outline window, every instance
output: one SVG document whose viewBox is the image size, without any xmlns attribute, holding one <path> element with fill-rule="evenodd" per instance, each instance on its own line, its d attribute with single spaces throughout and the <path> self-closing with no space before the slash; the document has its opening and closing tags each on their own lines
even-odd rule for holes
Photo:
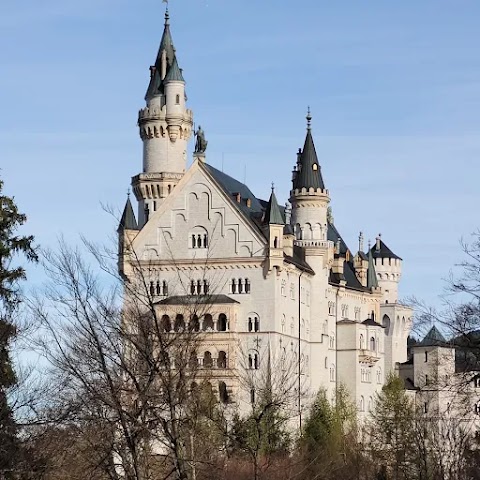
<svg viewBox="0 0 480 480">
<path fill-rule="evenodd" d="M 324 366 L 326 370 L 328 367 L 328 357 L 325 357 L 324 362 Z"/>
<path fill-rule="evenodd" d="M 335 313 L 335 303 L 333 302 L 329 302 L 328 305 L 328 311 L 329 315 L 334 315 Z"/>
<path fill-rule="evenodd" d="M 190 285 L 190 294 L 193 295 L 200 295 L 204 294 L 205 295 L 209 293 L 209 284 L 208 280 L 204 279 L 203 280 L 197 279 L 199 280 L 191 280 Z"/>
<path fill-rule="evenodd" d="M 374 337 L 372 336 L 370 339 L 370 350 L 374 352 L 376 351 L 376 342 Z"/>
<path fill-rule="evenodd" d="M 257 332 L 259 331 L 259 320 L 256 316 L 254 319 L 254 331 Z"/>
<path fill-rule="evenodd" d="M 359 410 L 360 412 L 364 412 L 365 410 L 365 401 L 363 396 L 360 396 L 359 405 Z"/>
<path fill-rule="evenodd" d="M 329 340 L 329 347 L 330 349 L 334 349 L 335 347 L 335 337 L 333 332 L 331 332 Z"/>
<path fill-rule="evenodd" d="M 180 96 L 178 93 L 176 96 L 176 105 L 179 105 L 180 103 Z"/>
<path fill-rule="evenodd" d="M 217 362 L 217 367 L 220 369 L 226 369 L 227 367 L 227 356 L 225 351 L 220 351 L 218 355 Z"/>
<path fill-rule="evenodd" d="M 250 293 L 251 289 L 250 281 L 246 278 L 245 281 L 245 293 L 248 294 Z"/>
<path fill-rule="evenodd" d="M 235 278 L 231 280 L 231 286 L 230 286 L 232 295 L 233 294 L 247 294 L 251 293 L 251 286 L 250 282 L 248 278 L 241 278 L 235 279 Z"/>
<path fill-rule="evenodd" d="M 220 331 L 227 331 L 227 318 L 225 314 L 221 313 L 219 316 L 217 323 L 217 330 Z"/>
<path fill-rule="evenodd" d="M 193 231 L 190 236 L 190 247 L 194 249 L 204 249 L 208 248 L 208 232 L 202 227 L 198 226 L 193 229 Z"/>
<path fill-rule="evenodd" d="M 480 376 L 476 376 L 473 381 L 473 384 L 474 388 L 480 388 Z"/>
<path fill-rule="evenodd" d="M 214 326 L 213 319 L 211 314 L 205 314 L 203 322 L 203 326 L 202 330 L 205 331 L 209 330 L 213 330 Z"/>
<path fill-rule="evenodd" d="M 282 280 L 281 285 L 281 295 L 285 297 L 286 295 L 286 281 L 284 280 Z"/>
<path fill-rule="evenodd" d="M 333 382 L 335 381 L 335 366 L 333 363 L 330 368 L 330 381 Z"/>
<path fill-rule="evenodd" d="M 294 283 L 291 283 L 290 286 L 290 297 L 293 301 L 295 298 L 295 287 Z"/>
<path fill-rule="evenodd" d="M 425 376 L 425 384 L 428 385 L 429 383 L 429 378 L 427 374 Z"/>
<path fill-rule="evenodd" d="M 355 314 L 355 320 L 360 320 L 361 308 L 359 307 L 355 307 L 354 316 Z"/>
<path fill-rule="evenodd" d="M 176 332 L 180 332 L 185 330 L 185 325 L 184 316 L 181 314 L 177 314 L 174 325 L 174 331 Z"/>
<path fill-rule="evenodd" d="M 286 319 L 284 313 L 282 316 L 281 325 L 281 329 L 282 333 L 285 333 L 285 327 Z"/>
<path fill-rule="evenodd" d="M 475 414 L 480 415 L 480 402 L 477 402 L 474 406 L 474 410 Z"/>
<path fill-rule="evenodd" d="M 253 387 L 250 391 L 250 401 L 253 405 L 255 402 L 255 390 Z"/>
<path fill-rule="evenodd" d="M 200 323 L 197 315 L 195 314 L 193 315 L 192 315 L 189 326 L 189 328 L 191 331 L 198 332 L 200 329 Z"/>
<path fill-rule="evenodd" d="M 213 362 L 211 353 L 208 351 L 204 352 L 203 363 L 204 368 L 210 368 L 213 366 Z"/>
<path fill-rule="evenodd" d="M 377 368 L 377 384 L 381 384 L 382 383 L 382 379 L 381 368 Z"/>
<path fill-rule="evenodd" d="M 226 383 L 222 381 L 220 381 L 218 385 L 219 385 L 219 397 L 221 402 L 225 404 L 228 403 L 229 399 Z"/>
<path fill-rule="evenodd" d="M 427 414 L 428 412 L 428 403 L 426 402 L 424 402 L 424 413 Z"/>
<path fill-rule="evenodd" d="M 161 319 L 161 331 L 166 332 L 170 332 L 171 330 L 171 324 L 170 317 L 167 315 L 163 315 Z"/>
<path fill-rule="evenodd" d="M 424 353 L 424 362 L 428 362 L 428 353 L 426 350 Z"/>
<path fill-rule="evenodd" d="M 365 346 L 364 343 L 364 338 L 363 334 L 360 334 L 359 345 L 360 350 L 363 350 Z"/>
<path fill-rule="evenodd" d="M 248 365 L 249 369 L 253 369 L 257 370 L 259 367 L 259 356 L 258 352 L 253 352 L 248 354 Z"/>
</svg>

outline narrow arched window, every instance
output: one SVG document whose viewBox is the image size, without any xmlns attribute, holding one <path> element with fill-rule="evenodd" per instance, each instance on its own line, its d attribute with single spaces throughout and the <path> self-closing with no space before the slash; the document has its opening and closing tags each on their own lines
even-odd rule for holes
<svg viewBox="0 0 480 480">
<path fill-rule="evenodd" d="M 236 280 L 234 279 L 232 279 L 232 283 L 231 286 L 232 290 L 232 294 L 235 294 L 237 291 Z"/>
<path fill-rule="evenodd" d="M 161 330 L 164 332 L 170 332 L 171 328 L 171 326 L 170 317 L 167 315 L 163 315 L 161 321 Z"/>
<path fill-rule="evenodd" d="M 254 317 L 254 331 L 257 332 L 259 331 L 259 321 L 258 317 Z"/>
<path fill-rule="evenodd" d="M 180 96 L 178 93 L 176 96 L 176 104 L 179 105 L 180 103 Z"/>
<path fill-rule="evenodd" d="M 363 396 L 361 396 L 360 399 L 359 404 L 359 408 L 360 412 L 364 412 L 365 410 L 365 401 Z"/>
<path fill-rule="evenodd" d="M 370 350 L 372 351 L 376 351 L 376 342 L 374 337 L 371 337 L 370 342 Z"/>
<path fill-rule="evenodd" d="M 226 331 L 227 329 L 227 319 L 226 315 L 222 313 L 219 316 L 217 324 L 217 330 L 220 331 Z"/>
<path fill-rule="evenodd" d="M 160 295 L 161 294 L 161 290 L 160 283 L 158 280 L 156 283 L 156 295 Z"/>
<path fill-rule="evenodd" d="M 249 354 L 248 357 L 248 363 L 249 369 L 252 369 L 253 367 L 253 359 L 252 354 Z"/>
<path fill-rule="evenodd" d="M 253 387 L 250 391 L 250 401 L 253 405 L 255 402 L 255 390 Z"/>
<path fill-rule="evenodd" d="M 197 280 L 197 294 L 200 295 L 201 293 L 202 288 L 202 284 L 201 280 Z"/>
<path fill-rule="evenodd" d="M 275 236 L 274 239 L 273 246 L 275 249 L 278 248 L 278 237 Z"/>
<path fill-rule="evenodd" d="M 241 294 L 243 293 L 243 283 L 241 278 L 239 279 L 238 280 L 238 293 Z"/>
<path fill-rule="evenodd" d="M 227 367 L 227 356 L 225 351 L 220 351 L 218 355 L 217 362 L 217 367 L 220 369 L 226 369 Z"/>
<path fill-rule="evenodd" d="M 207 280 L 204 280 L 203 283 L 203 292 L 204 294 L 208 294 L 209 292 L 209 285 Z"/>
<path fill-rule="evenodd" d="M 254 368 L 257 370 L 259 367 L 259 357 L 258 353 L 255 353 L 254 358 Z"/>
<path fill-rule="evenodd" d="M 198 248 L 202 248 L 202 237 L 199 233 L 197 236 L 197 246 Z"/>
<path fill-rule="evenodd" d="M 364 349 L 364 339 L 363 334 L 360 334 L 359 348 L 362 350 Z"/>
<path fill-rule="evenodd" d="M 196 239 L 195 235 L 192 235 L 192 248 L 196 248 Z"/>
<path fill-rule="evenodd" d="M 192 280 L 191 279 L 190 290 L 191 295 L 195 295 L 195 282 L 196 281 Z"/>
<path fill-rule="evenodd" d="M 166 296 L 168 295 L 168 286 L 166 281 L 163 281 L 163 295 Z"/>
<path fill-rule="evenodd" d="M 214 325 L 213 320 L 213 318 L 211 314 L 205 314 L 203 324 L 203 330 L 205 331 L 209 330 L 213 330 Z"/>
<path fill-rule="evenodd" d="M 206 368 L 211 368 L 213 364 L 212 357 L 211 353 L 208 351 L 204 352 L 203 365 Z"/>
<path fill-rule="evenodd" d="M 208 238 L 207 234 L 204 234 L 203 241 L 204 248 L 207 248 L 208 246 Z"/>
<path fill-rule="evenodd" d="M 248 331 L 251 332 L 252 332 L 253 326 L 252 318 L 250 316 L 248 319 Z"/>
<path fill-rule="evenodd" d="M 155 292 L 154 283 L 152 280 L 150 283 L 150 286 L 149 290 L 150 296 L 154 296 Z"/>
</svg>

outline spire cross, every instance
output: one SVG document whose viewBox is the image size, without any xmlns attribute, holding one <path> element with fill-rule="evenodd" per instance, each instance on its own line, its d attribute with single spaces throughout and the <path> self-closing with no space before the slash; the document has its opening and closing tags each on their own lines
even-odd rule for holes
<svg viewBox="0 0 480 480">
<path fill-rule="evenodd" d="M 127 191 L 127 197 L 129 198 L 131 193 L 130 188 L 128 188 Z"/>
<path fill-rule="evenodd" d="M 310 106 L 308 106 L 307 111 L 307 117 L 306 115 L 307 123 L 307 130 L 310 130 L 311 128 L 311 122 L 312 118 L 310 108 Z"/>
</svg>

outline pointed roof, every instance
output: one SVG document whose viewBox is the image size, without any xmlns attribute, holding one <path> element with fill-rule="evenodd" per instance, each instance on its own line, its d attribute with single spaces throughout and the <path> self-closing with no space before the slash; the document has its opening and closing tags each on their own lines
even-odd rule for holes
<svg viewBox="0 0 480 480">
<path fill-rule="evenodd" d="M 168 82 L 169 81 L 178 81 L 185 82 L 181 69 L 179 68 L 176 56 L 175 56 L 173 60 L 173 62 L 168 71 L 164 79 L 164 83 Z"/>
<path fill-rule="evenodd" d="M 420 347 L 433 346 L 446 346 L 447 342 L 444 337 L 434 324 L 422 341 L 415 345 Z"/>
<path fill-rule="evenodd" d="M 373 251 L 369 250 L 368 259 L 367 283 L 367 288 L 378 288 L 378 281 L 375 268 L 373 259 L 372 252 Z"/>
<path fill-rule="evenodd" d="M 166 74 L 167 76 L 175 60 L 175 49 L 170 31 L 169 16 L 168 8 L 165 14 L 165 20 L 164 29 L 154 66 L 145 98 L 146 99 L 153 97 L 162 93 L 163 91 L 163 84 L 164 82 L 161 78 L 161 62 L 163 53 L 165 50 L 167 62 L 167 69 Z M 180 72 L 183 80 L 183 78 L 177 64 L 177 68 Z"/>
<path fill-rule="evenodd" d="M 285 223 L 278 204 L 275 194 L 273 185 L 272 190 L 270 198 L 267 205 L 264 218 L 264 222 L 270 224 L 282 225 Z"/>
<path fill-rule="evenodd" d="M 321 168 L 319 164 L 311 131 L 311 117 L 309 109 L 307 116 L 307 133 L 303 149 L 299 154 L 296 168 L 296 172 L 293 181 L 293 189 L 311 188 L 318 189 L 325 189 L 324 182 L 321 173 Z"/>
<path fill-rule="evenodd" d="M 401 258 L 392 252 L 379 236 L 377 239 L 377 241 L 370 250 L 374 258 L 384 258 L 397 259 L 402 260 Z M 380 248 L 377 248 L 377 243 L 379 244 L 378 247 Z"/>
<path fill-rule="evenodd" d="M 138 230 L 138 226 L 130 199 L 128 196 L 125 206 L 117 231 L 119 232 L 127 229 L 132 230 Z"/>
</svg>

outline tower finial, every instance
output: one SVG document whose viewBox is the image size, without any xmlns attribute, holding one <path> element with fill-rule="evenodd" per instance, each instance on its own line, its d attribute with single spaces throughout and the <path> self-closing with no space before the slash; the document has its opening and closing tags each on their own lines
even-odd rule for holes
<svg viewBox="0 0 480 480">
<path fill-rule="evenodd" d="M 311 115 L 310 106 L 308 106 L 306 120 L 307 118 L 307 130 L 311 130 L 311 123 L 312 117 Z"/>
<path fill-rule="evenodd" d="M 274 182 L 272 182 L 271 185 L 271 189 L 272 193 L 274 193 L 275 187 Z"/>
<path fill-rule="evenodd" d="M 364 248 L 364 237 L 363 232 L 360 232 L 359 237 L 359 251 L 363 252 Z"/>
<path fill-rule="evenodd" d="M 169 15 L 168 4 L 168 0 L 162 0 L 162 3 L 166 3 L 165 20 L 165 26 L 169 25 Z"/>
</svg>

